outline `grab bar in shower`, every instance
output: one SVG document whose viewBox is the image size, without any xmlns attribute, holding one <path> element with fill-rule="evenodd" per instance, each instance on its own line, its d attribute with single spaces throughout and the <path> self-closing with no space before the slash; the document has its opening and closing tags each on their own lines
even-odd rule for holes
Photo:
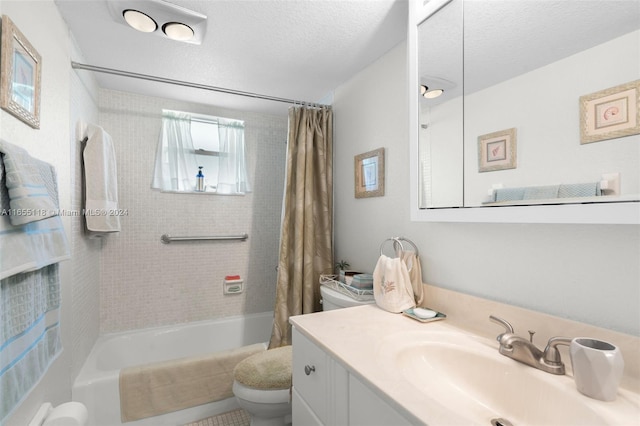
<svg viewBox="0 0 640 426">
<path fill-rule="evenodd" d="M 245 233 L 240 235 L 214 236 L 177 236 L 173 237 L 166 234 L 161 235 L 161 241 L 166 244 L 176 241 L 185 241 L 208 240 L 239 240 L 244 241 L 248 239 L 248 235 L 249 234 Z"/>
</svg>

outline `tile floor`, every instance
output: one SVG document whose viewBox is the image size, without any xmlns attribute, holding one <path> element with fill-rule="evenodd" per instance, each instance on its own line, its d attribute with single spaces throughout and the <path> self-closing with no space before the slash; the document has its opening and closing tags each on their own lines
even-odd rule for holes
<svg viewBox="0 0 640 426">
<path fill-rule="evenodd" d="M 186 424 L 185 426 L 250 426 L 250 417 L 249 413 L 242 409 L 238 409 L 233 411 L 210 417 Z"/>
</svg>

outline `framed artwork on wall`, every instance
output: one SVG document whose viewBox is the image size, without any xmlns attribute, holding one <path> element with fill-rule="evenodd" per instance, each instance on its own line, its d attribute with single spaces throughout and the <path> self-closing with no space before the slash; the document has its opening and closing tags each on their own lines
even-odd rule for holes
<svg viewBox="0 0 640 426">
<path fill-rule="evenodd" d="M 385 174 L 384 167 L 384 148 L 380 148 L 375 150 L 371 151 L 355 156 L 354 168 L 355 186 L 355 198 L 379 197 L 384 195 L 384 178 Z"/>
<path fill-rule="evenodd" d="M 479 172 L 487 172 L 508 169 L 515 169 L 517 165 L 516 154 L 516 128 L 512 128 L 478 136 L 478 152 Z"/>
<path fill-rule="evenodd" d="M 640 134 L 640 79 L 635 81 L 610 88 L 580 97 L 580 122 L 581 144 L 584 144 L 626 136 Z"/>
<path fill-rule="evenodd" d="M 39 129 L 40 125 L 41 68 L 41 57 L 35 49 L 7 15 L 2 15 L 1 45 L 0 94 L 0 107 L 12 114 L 35 129 Z"/>
</svg>

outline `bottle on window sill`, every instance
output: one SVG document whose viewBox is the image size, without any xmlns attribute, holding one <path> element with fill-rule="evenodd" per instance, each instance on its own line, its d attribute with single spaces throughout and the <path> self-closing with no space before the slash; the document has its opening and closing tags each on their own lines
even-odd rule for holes
<svg viewBox="0 0 640 426">
<path fill-rule="evenodd" d="M 202 166 L 198 166 L 198 173 L 196 176 L 196 186 L 195 191 L 200 192 L 204 192 L 205 190 L 204 175 L 202 172 Z"/>
</svg>

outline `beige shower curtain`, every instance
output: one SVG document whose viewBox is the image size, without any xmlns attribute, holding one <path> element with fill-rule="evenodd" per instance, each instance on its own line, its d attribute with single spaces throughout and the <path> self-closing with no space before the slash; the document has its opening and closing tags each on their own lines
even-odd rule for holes
<svg viewBox="0 0 640 426">
<path fill-rule="evenodd" d="M 333 217 L 332 147 L 333 141 L 332 108 L 291 107 L 289 111 L 289 126 L 286 181 L 278 269 L 274 323 L 269 347 L 274 348 L 291 344 L 291 327 L 288 321 L 290 316 L 319 311 L 320 307 L 319 278 L 321 274 L 331 274 L 333 267 Z"/>
</svg>

